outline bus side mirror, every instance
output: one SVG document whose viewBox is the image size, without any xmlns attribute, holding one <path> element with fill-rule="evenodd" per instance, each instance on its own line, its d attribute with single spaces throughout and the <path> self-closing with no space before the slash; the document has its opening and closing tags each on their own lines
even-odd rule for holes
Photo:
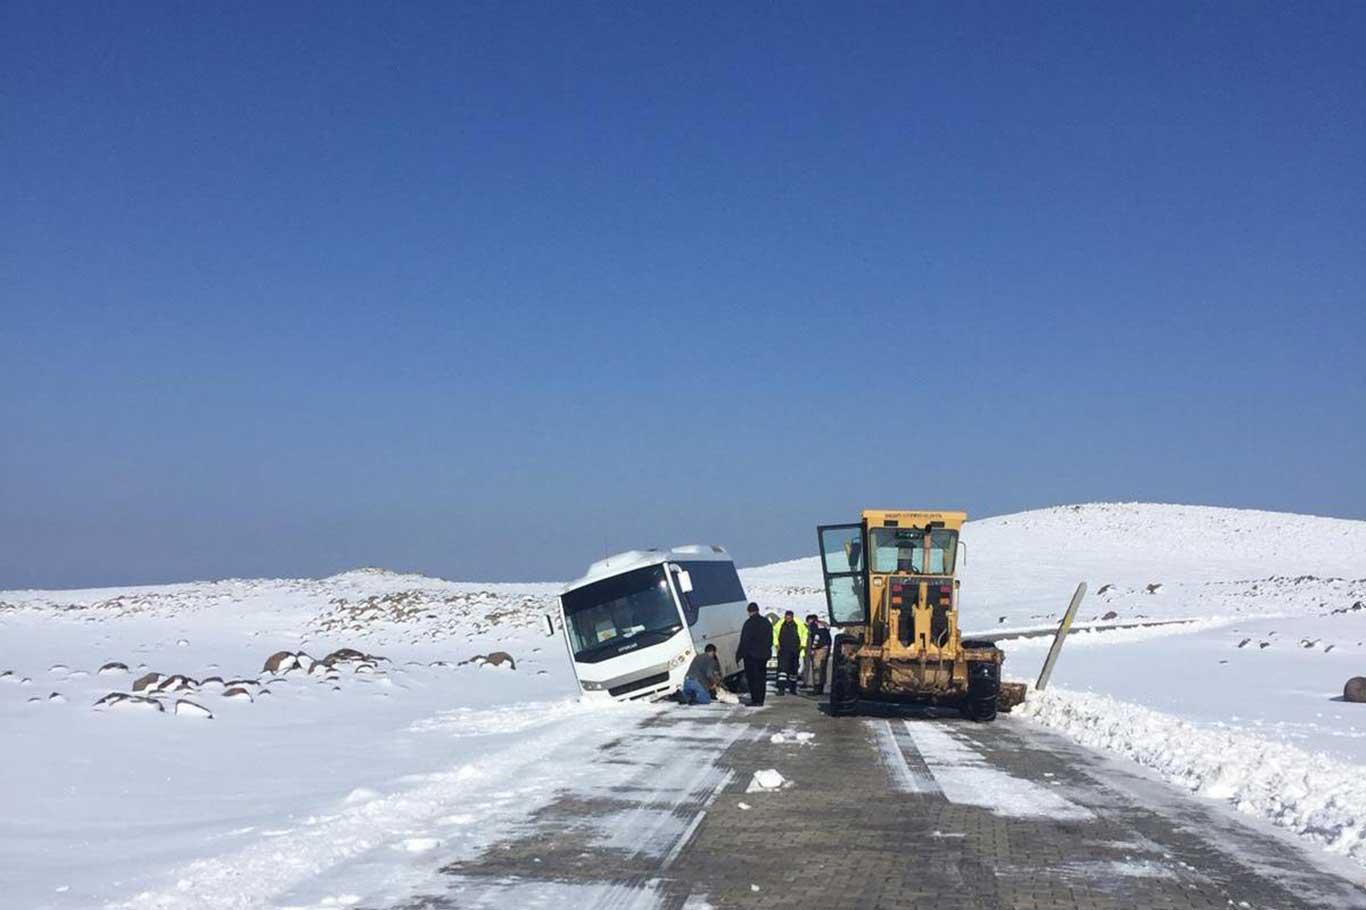
<svg viewBox="0 0 1366 910">
<path fill-rule="evenodd" d="M 681 593 L 688 594 L 693 591 L 693 585 L 691 579 L 690 573 L 677 564 L 670 563 L 667 568 L 674 575 Z"/>
<path fill-rule="evenodd" d="M 545 635 L 552 638 L 555 634 L 555 628 L 553 619 L 551 615 L 547 613 L 542 615 Z"/>
</svg>

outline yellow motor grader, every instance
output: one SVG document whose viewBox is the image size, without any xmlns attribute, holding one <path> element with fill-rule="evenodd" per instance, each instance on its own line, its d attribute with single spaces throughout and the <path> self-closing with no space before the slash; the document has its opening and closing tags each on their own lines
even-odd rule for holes
<svg viewBox="0 0 1366 910">
<path fill-rule="evenodd" d="M 830 692 L 831 714 L 856 714 L 862 701 L 958 707 L 964 716 L 984 723 L 1023 700 L 1024 686 L 1000 683 L 1003 653 L 990 641 L 961 640 L 958 621 L 958 580 L 954 576 L 960 548 L 959 536 L 967 515 L 962 512 L 865 510 L 859 523 L 817 527 L 830 623 L 839 630 L 833 641 Z"/>
</svg>

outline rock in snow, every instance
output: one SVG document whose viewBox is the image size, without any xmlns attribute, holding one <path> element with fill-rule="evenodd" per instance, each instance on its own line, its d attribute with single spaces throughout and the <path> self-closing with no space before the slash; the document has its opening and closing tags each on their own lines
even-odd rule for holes
<svg viewBox="0 0 1366 910">
<path fill-rule="evenodd" d="M 479 654 L 465 661 L 461 661 L 460 665 L 474 664 L 476 666 L 487 669 L 505 668 L 516 670 L 516 660 L 508 653 L 504 651 L 496 651 L 486 655 Z"/>
<path fill-rule="evenodd" d="M 486 659 L 487 664 L 496 667 L 506 664 L 511 669 L 516 669 L 516 664 L 515 660 L 509 653 L 502 651 L 490 652 Z"/>
<path fill-rule="evenodd" d="M 1359 677 L 1353 677 L 1347 681 L 1344 687 L 1343 697 L 1346 702 L 1366 702 L 1366 677 Z"/>
<path fill-rule="evenodd" d="M 169 692 L 195 688 L 198 684 L 196 680 L 180 674 L 176 674 L 165 678 L 156 684 L 156 689 L 159 691 Z"/>
<path fill-rule="evenodd" d="M 122 693 L 110 693 L 95 703 L 95 707 L 106 707 L 110 709 L 164 712 L 164 706 L 158 701 L 152 698 Z"/>
<path fill-rule="evenodd" d="M 163 678 L 162 675 L 156 672 L 150 672 L 134 681 L 132 688 L 133 692 L 138 692 L 156 684 Z"/>
<path fill-rule="evenodd" d="M 109 675 L 126 673 L 130 670 L 127 665 L 121 662 L 115 661 L 111 661 L 101 666 L 97 672 L 102 675 Z"/>
<path fill-rule="evenodd" d="M 263 672 L 275 674 L 283 673 L 298 667 L 298 663 L 295 653 L 287 651 L 279 651 L 267 658 L 263 667 Z"/>
<path fill-rule="evenodd" d="M 175 704 L 174 711 L 177 716 L 184 716 L 208 719 L 213 719 L 213 713 L 203 706 L 185 699 L 178 699 Z"/>
</svg>

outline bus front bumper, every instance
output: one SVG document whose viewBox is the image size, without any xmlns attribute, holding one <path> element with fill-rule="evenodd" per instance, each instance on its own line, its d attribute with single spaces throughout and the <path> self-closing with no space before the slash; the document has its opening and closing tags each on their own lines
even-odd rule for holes
<svg viewBox="0 0 1366 910">
<path fill-rule="evenodd" d="M 671 667 L 669 662 L 648 667 L 615 677 L 599 681 L 579 680 L 584 698 L 596 701 L 616 700 L 623 701 L 654 700 L 671 694 L 681 687 L 687 668 L 686 662 L 678 663 Z"/>
</svg>

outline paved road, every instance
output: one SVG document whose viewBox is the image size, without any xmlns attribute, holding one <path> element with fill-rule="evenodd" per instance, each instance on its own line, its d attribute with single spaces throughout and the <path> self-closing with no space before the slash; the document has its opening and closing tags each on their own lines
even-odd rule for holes
<svg viewBox="0 0 1366 910">
<path fill-rule="evenodd" d="M 679 708 L 653 717 L 604 746 L 589 776 L 608 786 L 568 793 L 535 816 L 528 828 L 470 860 L 445 866 L 442 891 L 404 904 L 405 910 L 457 908 L 775 908 L 832 907 L 1047 910 L 1070 908 L 1169 910 L 1191 908 L 1366 909 L 1366 890 L 1337 875 L 1287 835 L 1239 819 L 1221 806 L 1185 794 L 1023 721 L 1006 717 L 991 725 L 975 725 L 953 718 L 830 718 L 817 701 L 804 697 L 771 698 L 766 708 Z M 790 783 L 779 790 L 747 793 L 755 771 L 774 768 Z"/>
</svg>

